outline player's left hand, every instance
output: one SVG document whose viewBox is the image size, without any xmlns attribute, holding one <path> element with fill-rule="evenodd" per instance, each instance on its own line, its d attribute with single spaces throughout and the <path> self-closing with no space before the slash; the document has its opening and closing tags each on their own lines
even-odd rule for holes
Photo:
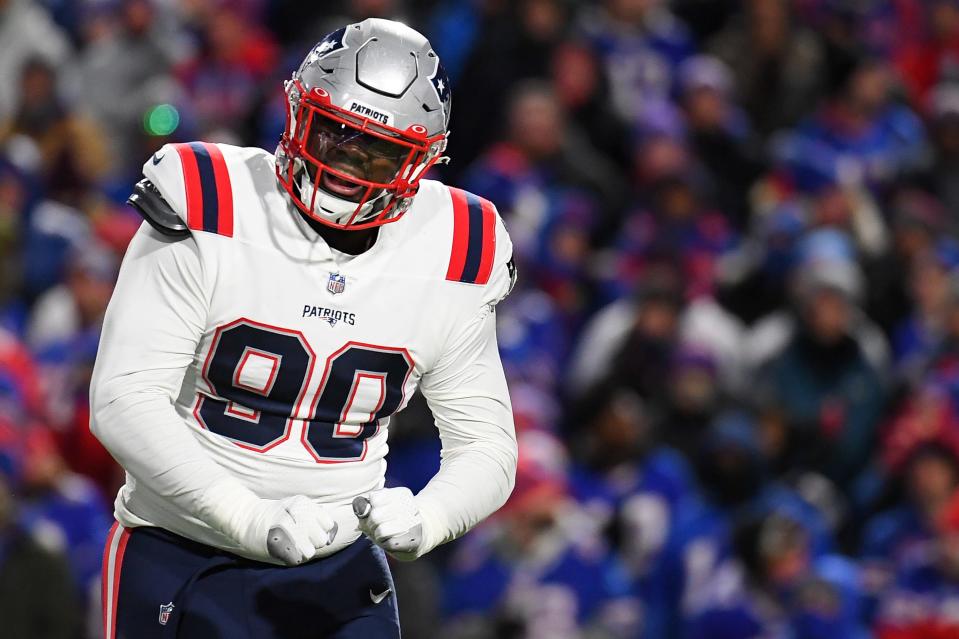
<svg viewBox="0 0 959 639">
<path fill-rule="evenodd" d="M 369 538 L 395 558 L 404 561 L 410 561 L 416 558 L 423 540 L 422 519 L 412 493 L 408 488 L 386 488 L 374 491 L 367 496 L 357 497 L 352 504 L 359 521 L 359 529 Z"/>
</svg>

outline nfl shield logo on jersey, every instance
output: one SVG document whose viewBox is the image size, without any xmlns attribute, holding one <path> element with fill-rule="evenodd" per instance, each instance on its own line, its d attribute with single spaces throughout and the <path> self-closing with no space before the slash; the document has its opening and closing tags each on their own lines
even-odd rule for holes
<svg viewBox="0 0 959 639">
<path fill-rule="evenodd" d="M 328 281 L 327 290 L 334 295 L 341 293 L 345 290 L 345 285 L 346 281 L 345 276 L 343 276 L 338 273 L 331 273 Z"/>
<path fill-rule="evenodd" d="M 166 625 L 173 610 L 175 606 L 172 602 L 160 605 L 159 620 L 160 625 Z"/>
</svg>

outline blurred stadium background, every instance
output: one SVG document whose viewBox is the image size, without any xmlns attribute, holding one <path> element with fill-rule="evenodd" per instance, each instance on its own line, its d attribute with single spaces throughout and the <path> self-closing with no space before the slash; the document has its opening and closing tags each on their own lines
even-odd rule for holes
<svg viewBox="0 0 959 639">
<path fill-rule="evenodd" d="M 283 128 L 282 82 L 317 39 L 346 22 L 374 16 L 399 18 L 427 33 L 453 81 L 451 162 L 438 176 L 495 201 L 515 241 L 521 284 L 500 309 L 500 344 L 511 387 L 520 444 L 518 487 L 505 508 L 469 535 L 413 564 L 395 565 L 405 637 L 723 639 L 942 639 L 959 637 L 959 114 L 959 1 L 950 0 L 363 0 L 324 3 L 287 0 L 0 0 L 0 572 L 0 635 L 12 639 L 100 638 L 98 572 L 120 471 L 88 431 L 88 384 L 102 318 L 124 249 L 140 220 L 124 203 L 144 161 L 164 142 L 199 139 L 273 148 Z M 416 401 L 391 427 L 390 484 L 420 488 L 437 468 L 438 446 L 426 407 Z"/>
</svg>

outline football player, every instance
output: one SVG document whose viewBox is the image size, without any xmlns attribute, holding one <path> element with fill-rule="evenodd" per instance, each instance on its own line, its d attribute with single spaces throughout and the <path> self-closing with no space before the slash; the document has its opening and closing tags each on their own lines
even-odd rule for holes
<svg viewBox="0 0 959 639">
<path fill-rule="evenodd" d="M 515 483 L 516 447 L 510 404 L 495 337 L 494 308 L 513 286 L 512 245 L 493 204 L 477 196 L 422 177 L 432 165 L 443 161 L 450 111 L 450 84 L 437 56 L 424 36 L 398 22 L 370 19 L 336 30 L 315 46 L 285 86 L 289 119 L 275 155 L 259 149 L 198 142 L 166 145 L 149 160 L 130 200 L 146 220 L 128 249 L 106 318 L 91 389 L 92 429 L 128 473 L 115 503 L 116 522 L 104 552 L 103 609 L 106 638 L 198 638 L 399 637 L 396 601 L 384 553 L 410 561 L 461 535 L 502 505 Z M 389 421 L 419 388 L 432 408 L 443 449 L 440 470 L 421 492 L 383 487 Z"/>
</svg>

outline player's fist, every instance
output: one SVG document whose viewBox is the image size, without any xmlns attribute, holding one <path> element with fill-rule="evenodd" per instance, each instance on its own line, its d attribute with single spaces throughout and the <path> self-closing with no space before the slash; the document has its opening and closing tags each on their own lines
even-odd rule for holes
<svg viewBox="0 0 959 639">
<path fill-rule="evenodd" d="M 271 502 L 258 519 L 257 534 L 262 536 L 269 556 L 288 565 L 297 565 L 309 560 L 320 550 L 333 542 L 337 533 L 337 524 L 325 507 L 304 496 L 300 495 L 278 500 L 263 500 Z"/>
<path fill-rule="evenodd" d="M 408 561 L 416 558 L 423 540 L 422 519 L 412 493 L 409 489 L 402 487 L 376 490 L 367 496 L 357 497 L 352 504 L 359 521 L 359 529 L 376 544 L 398 559 Z"/>
</svg>

